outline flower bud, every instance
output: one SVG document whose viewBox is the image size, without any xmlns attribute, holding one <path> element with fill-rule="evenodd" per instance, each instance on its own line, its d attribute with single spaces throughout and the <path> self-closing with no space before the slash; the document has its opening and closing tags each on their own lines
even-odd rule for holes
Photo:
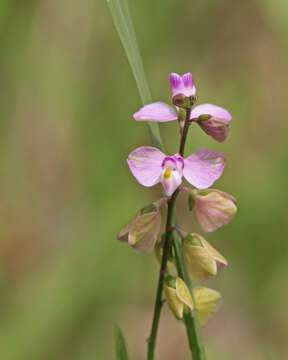
<svg viewBox="0 0 288 360">
<path fill-rule="evenodd" d="M 225 258 L 209 244 L 210 243 L 197 233 L 193 233 L 187 235 L 183 240 L 183 250 L 188 270 L 192 279 L 200 281 L 214 276 L 216 275 L 219 268 L 226 267 L 228 264 Z"/>
<path fill-rule="evenodd" d="M 187 286 L 184 281 L 180 278 L 174 278 L 171 276 L 166 277 L 166 285 L 164 286 L 164 290 L 168 304 L 175 317 L 180 320 L 183 319 L 183 314 L 187 312 L 193 312 L 194 307 L 191 295 L 189 290 Z"/>
<path fill-rule="evenodd" d="M 196 307 L 198 314 L 199 321 L 201 326 L 205 325 L 208 320 L 214 315 L 218 308 L 222 298 L 221 294 L 217 291 L 206 287 L 196 287 L 193 291 L 195 302 Z"/>
<path fill-rule="evenodd" d="M 163 198 L 145 207 L 138 211 L 131 221 L 124 227 L 118 235 L 118 240 L 125 242 L 128 242 L 129 245 L 136 250 L 143 253 L 149 253 L 152 251 L 161 231 L 162 219 L 162 214 L 161 209 L 163 205 L 167 202 L 167 198 Z"/>
<path fill-rule="evenodd" d="M 193 196 L 195 203 L 193 210 L 196 219 L 201 229 L 205 232 L 212 232 L 226 224 L 228 224 L 234 217 L 237 211 L 237 200 L 231 195 L 219 190 L 214 189 L 204 190 L 198 190 L 190 190 L 189 193 Z"/>
</svg>

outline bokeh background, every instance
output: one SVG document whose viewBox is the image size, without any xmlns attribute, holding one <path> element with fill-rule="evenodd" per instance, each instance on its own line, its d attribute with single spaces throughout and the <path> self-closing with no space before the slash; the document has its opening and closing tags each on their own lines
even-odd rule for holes
<svg viewBox="0 0 288 360">
<path fill-rule="evenodd" d="M 158 268 L 154 255 L 141 255 L 116 240 L 116 234 L 139 208 L 160 196 L 160 186 L 150 189 L 142 188 L 131 175 L 125 161 L 127 154 L 137 146 L 150 144 L 147 125 L 134 122 L 132 115 L 141 104 L 134 80 L 104 0 L 0 0 L 0 192 L 0 358 L 10 360 L 114 360 L 113 325 L 118 322 L 127 338 L 129 351 L 133 360 L 143 360 L 151 322 Z M 227 154 L 228 162 L 224 175 L 216 184 L 217 188 L 231 193 L 239 199 L 239 214 L 232 224 L 206 237 L 229 259 L 230 267 L 206 284 L 222 292 L 224 299 L 221 309 L 203 330 L 209 359 L 217 360 L 246 359 L 256 360 L 287 359 L 288 305 L 287 179 L 288 171 L 287 122 L 288 4 L 286 0 L 218 0 L 130 1 L 132 15 L 154 101 L 170 101 L 169 72 L 193 72 L 200 102 L 211 102 L 228 108 L 234 116 L 230 138 L 222 144 L 216 143 L 195 126 L 190 132 L 187 153 L 201 147 L 209 147 Z M 165 308 L 161 320 L 157 350 L 157 359 L 189 359 L 185 331 L 181 323 L 177 323 Z M 160 126 L 167 153 L 175 153 L 179 142 L 176 122 Z M 194 227 L 193 222 L 180 202 L 182 224 L 191 231 Z"/>
</svg>

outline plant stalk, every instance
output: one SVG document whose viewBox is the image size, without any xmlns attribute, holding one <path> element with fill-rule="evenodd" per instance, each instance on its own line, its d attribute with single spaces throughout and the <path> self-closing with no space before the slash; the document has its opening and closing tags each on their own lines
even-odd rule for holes
<svg viewBox="0 0 288 360">
<path fill-rule="evenodd" d="M 148 353 L 147 360 L 154 360 L 154 351 L 162 304 L 162 295 L 165 275 L 172 236 L 172 227 L 175 221 L 174 210 L 176 199 L 179 193 L 178 187 L 172 195 L 168 204 L 168 209 L 166 227 L 166 234 L 159 276 L 157 292 L 154 310 L 154 313 L 151 332 L 148 342 Z M 201 336 L 201 331 L 197 315 L 197 311 L 195 310 L 194 318 L 189 314 L 184 314 L 184 320 L 186 328 L 189 345 L 194 360 L 205 360 L 205 352 Z M 185 260 L 183 254 L 181 240 L 178 242 L 174 234 L 173 239 L 173 245 L 175 252 L 177 270 L 179 275 L 189 287 L 192 295 L 193 303 L 195 304 L 192 288 L 192 286 L 185 264 Z M 188 132 L 190 124 L 191 107 L 186 110 L 185 123 L 180 143 L 179 154 L 183 157 Z"/>
<path fill-rule="evenodd" d="M 107 0 L 114 24 L 126 54 L 134 76 L 143 105 L 150 103 L 152 99 L 145 73 L 136 37 L 134 28 L 129 9 L 128 0 Z M 190 348 L 193 355 L 193 360 L 205 360 L 205 354 L 201 337 L 201 331 L 197 315 L 197 311 L 195 310 L 193 319 L 190 315 L 185 315 L 184 319 Z M 180 238 L 175 232 L 168 231 L 168 241 L 166 241 L 168 250 L 172 239 L 179 276 L 183 279 L 190 289 L 193 299 L 193 294 L 191 282 L 187 271 Z M 152 354 L 150 359 L 153 359 L 158 326 L 162 304 L 162 294 L 164 275 L 164 271 L 162 274 L 162 279 L 160 283 L 161 272 L 160 271 L 155 307 L 157 303 L 156 316 L 154 316 L 151 334 L 149 340 L 149 350 Z M 148 127 L 153 146 L 157 147 L 163 151 L 163 144 L 160 133 L 158 123 L 148 122 Z M 185 121 L 179 153 L 183 157 L 186 139 L 190 123 Z M 177 225 L 176 211 L 173 211 L 175 201 L 178 193 L 174 193 L 171 198 L 170 203 L 170 212 L 172 217 L 172 221 L 173 225 Z M 167 261 L 164 257 L 164 250 L 161 267 L 166 269 Z M 171 224 L 167 227 L 171 230 Z M 176 195 L 171 203 L 174 194 Z"/>
<path fill-rule="evenodd" d="M 156 297 L 154 309 L 154 313 L 152 325 L 151 332 L 150 336 L 148 340 L 148 351 L 147 360 L 153 360 L 154 358 L 155 345 L 157 336 L 159 322 L 162 305 L 162 295 L 165 276 L 167 268 L 167 264 L 171 242 L 173 214 L 175 202 L 178 194 L 179 190 L 176 190 L 172 195 L 168 202 L 168 209 L 166 225 L 166 235 L 164 244 L 163 251 L 162 259 L 160 268 L 158 284 Z"/>
</svg>

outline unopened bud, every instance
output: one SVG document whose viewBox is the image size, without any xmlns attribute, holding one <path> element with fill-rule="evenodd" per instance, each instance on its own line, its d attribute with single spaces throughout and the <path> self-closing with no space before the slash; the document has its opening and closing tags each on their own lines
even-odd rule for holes
<svg viewBox="0 0 288 360">
<path fill-rule="evenodd" d="M 131 221 L 126 225 L 118 235 L 118 240 L 128 243 L 131 247 L 140 252 L 147 253 L 152 251 L 161 231 L 162 223 L 162 216 L 161 207 L 167 202 L 167 198 L 163 198 L 145 207 L 138 211 Z"/>
<path fill-rule="evenodd" d="M 188 97 L 183 94 L 175 94 L 177 95 L 173 96 L 172 101 L 174 105 L 179 107 L 182 108 L 187 109 L 191 108 L 191 102 L 190 97 Z"/>
</svg>

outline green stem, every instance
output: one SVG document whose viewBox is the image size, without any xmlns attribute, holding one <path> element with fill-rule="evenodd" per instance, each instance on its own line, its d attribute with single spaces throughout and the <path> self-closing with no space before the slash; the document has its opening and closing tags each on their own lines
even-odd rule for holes
<svg viewBox="0 0 288 360">
<path fill-rule="evenodd" d="M 205 350 L 202 339 L 201 332 L 201 328 L 199 323 L 198 314 L 195 306 L 193 317 L 189 314 L 184 315 L 184 320 L 186 328 L 189 345 L 193 358 L 197 360 L 206 360 Z M 194 305 L 195 302 L 192 285 L 186 266 L 183 251 L 182 244 L 182 240 L 177 232 L 173 232 L 172 241 L 175 254 L 177 270 L 179 275 L 184 281 L 190 289 L 190 290 Z M 173 218 L 174 224 L 177 224 L 177 219 Z"/>
<path fill-rule="evenodd" d="M 190 120 L 191 108 L 187 108 L 189 109 L 186 109 L 186 114 L 184 126 L 183 132 L 181 138 L 179 153 L 182 157 L 184 156 L 184 152 L 187 136 L 190 124 Z"/>
<path fill-rule="evenodd" d="M 121 41 L 126 54 L 134 76 L 143 105 L 152 102 L 152 98 L 146 77 L 132 21 L 127 0 L 107 0 L 114 24 Z M 202 343 L 200 327 L 196 310 L 193 318 L 189 315 L 185 315 L 185 323 L 189 343 L 193 356 L 193 360 L 205 360 L 205 355 Z M 193 293 L 192 288 L 185 264 L 181 243 L 174 231 L 172 237 L 179 276 L 181 277 L 190 288 L 193 298 Z M 152 339 L 154 338 L 154 345 L 149 339 L 149 347 L 153 348 L 151 360 L 153 357 L 154 350 L 162 303 L 162 297 L 163 279 L 162 286 L 159 287 L 159 280 L 156 301 L 157 303 L 157 314 L 154 327 Z M 147 122 L 153 146 L 163 150 L 163 145 L 158 125 L 157 123 Z M 184 152 L 184 148 L 189 127 L 189 123 L 185 123 L 183 133 L 186 132 L 186 136 L 182 136 L 183 146 L 183 151 L 180 146 L 180 154 Z M 170 211 L 173 219 L 173 225 L 177 224 L 176 215 L 172 208 Z M 167 244 L 171 243 L 171 233 Z M 161 300 L 161 306 L 159 306 L 160 302 L 157 298 Z M 176 194 L 173 203 L 178 195 Z M 160 272 L 159 279 L 161 275 Z"/>
<path fill-rule="evenodd" d="M 168 210 L 166 228 L 166 236 L 163 251 L 162 261 L 160 269 L 158 285 L 151 333 L 148 343 L 148 355 L 147 360 L 154 360 L 154 351 L 158 327 L 162 305 L 162 294 L 164 282 L 164 277 L 166 269 L 170 246 L 171 246 L 171 237 L 173 221 L 177 221 L 175 214 L 173 217 L 175 201 L 179 193 L 179 189 L 176 189 L 172 195 L 168 205 Z M 202 340 L 200 327 L 197 314 L 197 310 L 195 309 L 193 318 L 190 314 L 184 314 L 184 319 L 189 345 L 194 360 L 205 360 L 205 351 Z M 179 275 L 189 287 L 192 295 L 193 302 L 195 305 L 195 301 L 192 289 L 192 286 L 186 267 L 182 247 L 181 239 L 177 241 L 177 239 L 174 234 L 173 239 L 173 248 L 174 246 L 177 269 Z M 188 132 L 190 124 L 191 107 L 186 110 L 185 122 L 180 144 L 179 154 L 183 157 Z"/>
<path fill-rule="evenodd" d="M 171 239 L 172 231 L 171 232 L 173 217 L 173 212 L 176 199 L 179 191 L 177 189 L 173 194 L 169 200 L 168 205 L 168 209 L 166 225 L 166 232 L 165 243 L 164 243 L 162 259 L 160 268 L 158 284 L 156 297 L 154 309 L 154 313 L 152 325 L 151 332 L 150 336 L 148 340 L 148 349 L 147 360 L 154 360 L 154 355 L 156 339 L 157 335 L 160 316 L 161 311 L 162 307 L 162 294 L 165 277 L 165 275 L 167 268 L 167 263 L 169 255 L 171 243 Z"/>
</svg>

